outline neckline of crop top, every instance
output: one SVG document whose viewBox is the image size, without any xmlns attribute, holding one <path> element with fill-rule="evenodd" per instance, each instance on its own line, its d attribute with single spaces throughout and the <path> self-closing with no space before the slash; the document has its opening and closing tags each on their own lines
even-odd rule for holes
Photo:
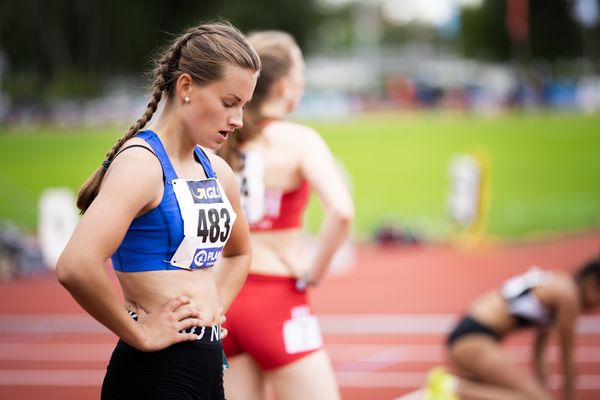
<svg viewBox="0 0 600 400">
<path fill-rule="evenodd" d="M 160 139 L 156 133 L 150 130 L 146 130 L 138 133 L 135 137 L 145 140 L 152 148 L 160 161 L 164 176 L 168 182 L 179 178 L 172 165 L 165 149 Z M 196 145 L 194 149 L 194 155 L 196 159 L 201 165 L 205 174 L 207 179 L 216 178 L 216 175 L 206 153 L 202 150 L 200 146 Z"/>
<path fill-rule="evenodd" d="M 552 321 L 552 311 L 540 301 L 540 299 L 531 291 L 535 288 L 547 285 L 553 278 L 553 273 L 542 270 L 537 267 L 533 267 L 526 272 L 508 279 L 502 286 L 500 292 L 502 296 L 508 303 L 509 310 L 510 314 L 518 318 L 518 322 L 520 326 L 527 326 L 531 325 L 544 326 L 548 324 Z"/>
<path fill-rule="evenodd" d="M 135 137 L 141 138 L 149 144 L 159 161 L 163 170 L 164 182 L 163 196 L 158 206 L 133 220 L 117 250 L 111 257 L 113 268 L 118 271 L 125 272 L 136 272 L 158 270 L 180 270 L 169 263 L 184 238 L 184 228 L 180 209 L 173 188 L 172 180 L 179 179 L 158 136 L 152 131 L 146 130 L 138 133 Z M 194 150 L 195 157 L 201 165 L 208 179 L 217 178 L 209 159 L 200 147 L 196 146 Z"/>
</svg>

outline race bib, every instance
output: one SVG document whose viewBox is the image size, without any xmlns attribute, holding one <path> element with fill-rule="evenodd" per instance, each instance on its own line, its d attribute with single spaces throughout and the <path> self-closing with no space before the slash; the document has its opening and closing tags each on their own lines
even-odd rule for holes
<svg viewBox="0 0 600 400">
<path fill-rule="evenodd" d="M 264 163 L 260 153 L 256 151 L 249 151 L 244 153 L 244 168 L 238 176 L 240 186 L 242 206 L 249 223 L 251 224 L 261 220 L 264 214 L 265 204 Z"/>
<path fill-rule="evenodd" d="M 177 179 L 173 180 L 173 189 L 179 205 L 184 227 L 184 238 L 169 263 L 176 267 L 186 269 L 195 269 L 212 267 L 218 259 L 222 250 L 230 235 L 234 222 L 237 217 L 219 182 L 214 178 L 197 181 L 193 180 Z"/>
<path fill-rule="evenodd" d="M 322 338 L 320 329 L 317 318 L 310 314 L 310 309 L 306 306 L 292 308 L 292 319 L 285 321 L 283 327 L 283 334 L 285 349 L 288 354 L 293 354 L 317 349 L 322 347 Z"/>
</svg>

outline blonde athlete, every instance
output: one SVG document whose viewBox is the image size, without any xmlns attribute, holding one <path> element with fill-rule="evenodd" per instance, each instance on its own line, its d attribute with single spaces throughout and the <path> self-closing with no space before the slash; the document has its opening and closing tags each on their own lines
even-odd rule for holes
<svg viewBox="0 0 600 400">
<path fill-rule="evenodd" d="M 227 315 L 228 336 L 223 343 L 231 367 L 225 374 L 225 387 L 230 400 L 249 400 L 264 399 L 265 381 L 273 389 L 275 399 L 309 399 L 334 400 L 340 397 L 330 361 L 322 346 L 321 334 L 316 319 L 311 313 L 305 288 L 317 285 L 323 278 L 334 254 L 347 236 L 353 216 L 353 205 L 349 192 L 328 148 L 317 132 L 303 125 L 286 121 L 286 117 L 296 106 L 302 94 L 304 83 L 304 64 L 301 51 L 290 35 L 275 30 L 251 34 L 248 39 L 260 56 L 263 67 L 252 100 L 247 106 L 243 129 L 234 132 L 220 153 L 240 175 L 244 209 L 250 222 L 253 257 L 247 281 Z M 309 261 L 302 249 L 302 218 L 311 190 L 316 193 L 324 208 L 324 219 L 319 233 L 317 253 Z"/>
<path fill-rule="evenodd" d="M 175 39 L 157 62 L 152 96 L 145 113 L 115 145 L 100 168 L 89 180 L 79 194 L 78 205 L 83 215 L 57 266 L 58 279 L 89 314 L 115 333 L 120 339 L 112 355 L 102 387 L 102 399 L 198 399 L 223 399 L 223 360 L 220 323 L 223 309 L 227 309 L 242 285 L 248 269 L 251 253 L 247 223 L 240 206 L 239 188 L 235 176 L 225 162 L 199 146 L 215 150 L 224 143 L 233 130 L 242 126 L 242 109 L 252 96 L 260 66 L 260 59 L 240 32 L 227 23 L 210 23 L 191 28 Z M 103 267 L 110 257 L 125 299 L 125 308 L 119 299 Z M 165 101 L 164 108 L 150 130 L 142 130 L 152 117 L 162 97 Z"/>
</svg>

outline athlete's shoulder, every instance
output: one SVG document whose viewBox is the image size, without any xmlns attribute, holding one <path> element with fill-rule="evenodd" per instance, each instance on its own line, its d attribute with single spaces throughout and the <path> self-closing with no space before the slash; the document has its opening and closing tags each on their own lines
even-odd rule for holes
<svg viewBox="0 0 600 400">
<path fill-rule="evenodd" d="M 314 129 L 306 125 L 290 121 L 279 121 L 273 123 L 272 130 L 266 131 L 266 133 L 272 143 L 278 143 L 282 146 L 289 148 L 291 152 L 299 152 L 300 154 L 304 154 L 308 151 L 323 147 L 325 142 L 319 133 Z"/>
<path fill-rule="evenodd" d="M 234 176 L 233 172 L 227 162 L 213 151 L 205 148 L 202 148 L 208 159 L 218 179 L 227 179 Z"/>
<path fill-rule="evenodd" d="M 553 282 L 555 286 L 558 290 L 566 295 L 569 295 L 573 297 L 578 297 L 578 290 L 577 284 L 573 275 L 565 271 L 553 271 Z"/>
<path fill-rule="evenodd" d="M 319 137 L 320 135 L 315 129 L 303 124 L 297 122 L 285 120 L 281 120 L 279 121 L 274 121 L 268 126 L 267 131 L 276 131 L 278 135 L 294 136 L 294 138 L 303 137 L 311 137 L 315 136 Z"/>
<path fill-rule="evenodd" d="M 227 163 L 218 155 L 213 150 L 200 146 L 200 147 L 205 155 L 207 156 L 208 160 L 214 168 L 223 164 Z"/>
<path fill-rule="evenodd" d="M 115 171 L 134 173 L 139 173 L 141 177 L 152 179 L 156 175 L 162 177 L 162 170 L 161 165 L 153 148 L 145 141 L 139 138 L 134 137 L 126 141 L 121 147 L 112 161 L 108 172 Z"/>
<path fill-rule="evenodd" d="M 161 196 L 164 184 L 161 165 L 156 156 L 146 149 L 139 147 L 133 147 L 123 151 L 113 159 L 102 181 L 98 198 L 108 199 L 112 202 L 118 201 L 120 205 L 139 211 L 150 204 L 154 204 Z M 135 142 L 128 142 L 123 145 L 122 149 Z"/>
</svg>

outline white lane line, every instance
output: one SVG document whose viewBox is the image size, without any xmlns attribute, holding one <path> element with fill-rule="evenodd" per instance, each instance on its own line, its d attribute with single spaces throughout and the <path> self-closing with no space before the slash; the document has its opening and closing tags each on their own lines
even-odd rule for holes
<svg viewBox="0 0 600 400">
<path fill-rule="evenodd" d="M 0 342 L 0 361 L 77 361 L 100 362 L 107 362 L 116 344 L 112 343 L 101 344 L 95 343 L 42 343 L 30 342 L 26 343 L 20 342 Z"/>
<path fill-rule="evenodd" d="M 446 356 L 442 345 L 409 345 L 349 344 L 327 344 L 326 348 L 333 361 L 344 370 L 355 371 L 376 370 L 400 363 L 440 363 L 446 361 Z M 114 343 L 47 343 L 25 342 L 0 342 L 0 361 L 76 361 L 107 362 L 114 348 Z M 596 346 L 578 346 L 575 350 L 575 358 L 578 363 L 600 363 L 600 349 Z M 529 362 L 531 349 L 528 345 L 507 345 L 506 347 L 513 355 L 516 362 Z M 550 345 L 547 350 L 546 358 L 547 362 L 558 362 L 560 358 L 560 348 L 556 345 Z"/>
<path fill-rule="evenodd" d="M 449 332 L 459 316 L 452 314 L 350 314 L 348 315 L 318 315 L 320 325 L 324 333 L 336 334 L 436 334 Z"/>
<path fill-rule="evenodd" d="M 101 386 L 104 376 L 106 370 L 97 370 L 99 369 L 87 370 L 78 369 L 68 370 L 36 369 L 14 369 L 10 370 L 0 370 L 0 386 Z"/>
<path fill-rule="evenodd" d="M 345 371 L 359 371 L 363 372 L 368 371 L 375 371 L 384 369 L 406 361 L 406 350 L 400 346 L 390 346 L 390 347 L 371 352 L 367 357 L 358 357 L 349 361 L 341 362 L 337 357 L 340 353 L 338 348 L 333 352 L 330 351 L 328 345 L 327 350 L 331 357 L 332 361 L 336 363 L 336 370 Z M 351 352 L 354 350 L 351 345 L 345 350 Z"/>
<path fill-rule="evenodd" d="M 329 334 L 349 335 L 358 334 L 447 334 L 461 316 L 457 314 L 350 314 L 346 315 L 326 314 L 318 316 L 321 327 L 324 333 Z M 578 319 L 577 328 L 577 334 L 600 334 L 600 316 L 583 316 Z"/>
<path fill-rule="evenodd" d="M 391 388 L 416 388 L 422 386 L 425 381 L 426 373 L 408 372 L 336 372 L 338 384 L 342 387 L 348 387 L 361 388 L 368 387 Z"/>
<path fill-rule="evenodd" d="M 326 350 L 332 358 L 338 362 L 353 363 L 351 362 L 366 363 L 370 361 L 381 361 L 410 362 L 440 362 L 445 355 L 444 349 L 442 345 L 423 345 L 371 344 L 326 344 Z"/>
<path fill-rule="evenodd" d="M 0 316 L 0 333 L 67 333 L 71 334 L 88 333 L 103 333 L 112 334 L 109 330 L 91 317 L 86 314 L 6 314 Z"/>
<path fill-rule="evenodd" d="M 354 388 L 367 388 L 371 387 L 386 388 L 418 389 L 422 387 L 426 380 L 426 373 L 406 372 L 370 372 L 366 373 L 358 372 L 336 372 L 338 383 L 341 387 Z M 577 390 L 596 390 L 600 389 L 600 375 L 583 374 L 578 376 L 577 381 Z M 550 389 L 560 389 L 561 375 L 555 374 L 549 376 Z"/>
<path fill-rule="evenodd" d="M 447 358 L 442 345 L 402 345 L 354 344 L 327 344 L 326 349 L 330 356 L 337 364 L 348 370 L 371 370 L 380 369 L 378 365 L 386 366 L 403 363 L 438 363 L 445 362 Z M 600 349 L 596 346 L 578 346 L 575 350 L 575 361 L 581 363 L 600 363 Z M 531 346 L 525 345 L 506 345 L 505 347 L 513 356 L 515 362 L 529 362 L 531 358 Z M 549 345 L 546 352 L 546 362 L 560 362 L 560 347 L 556 345 Z"/>
<path fill-rule="evenodd" d="M 457 321 L 460 315 L 451 313 L 439 314 L 323 314 L 317 315 L 322 329 L 325 334 L 347 335 L 366 334 L 446 334 Z M 5 314 L 0 316 L 0 333 L 105 333 L 112 335 L 105 327 L 86 314 Z M 584 316 L 579 318 L 577 328 L 578 334 L 600 334 L 600 316 Z"/>
<path fill-rule="evenodd" d="M 398 397 L 392 400 L 422 400 L 425 393 L 423 389 L 419 389 L 406 394 L 404 396 Z"/>
<path fill-rule="evenodd" d="M 13 369 L 11 370 L 0 370 L 0 386 L 101 386 L 106 370 L 97 369 L 83 370 L 79 369 L 63 370 L 39 369 Z M 426 373 L 408 372 L 337 372 L 336 377 L 340 386 L 346 388 L 386 388 L 415 389 L 419 388 L 425 383 Z M 600 375 L 583 374 L 578 376 L 577 385 L 577 390 L 600 390 Z M 557 389 L 561 379 L 560 375 L 552 375 L 550 379 L 551 387 Z"/>
</svg>

